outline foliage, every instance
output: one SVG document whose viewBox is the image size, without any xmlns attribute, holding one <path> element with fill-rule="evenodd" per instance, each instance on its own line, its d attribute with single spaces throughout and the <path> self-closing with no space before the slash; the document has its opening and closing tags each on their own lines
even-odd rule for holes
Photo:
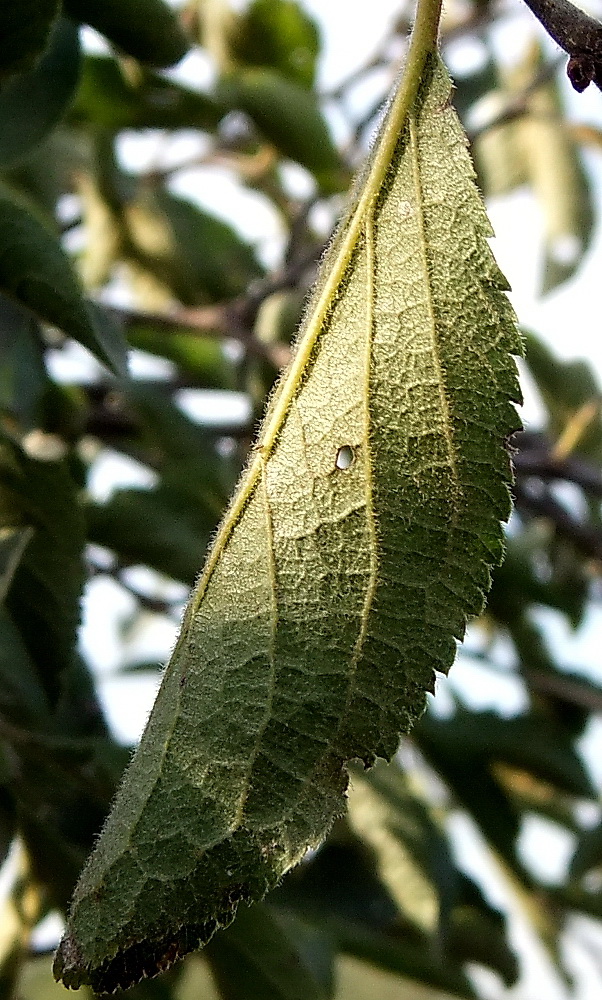
<svg viewBox="0 0 602 1000">
<path fill-rule="evenodd" d="M 418 168 L 396 151 L 384 188 L 372 186 L 367 214 L 349 216 L 325 261 L 337 281 L 306 313 L 304 345 L 334 331 L 330 356 L 305 347 L 271 406 L 261 447 L 252 449 L 238 514 L 218 541 L 230 560 L 200 646 L 247 660 L 255 632 L 239 616 L 260 619 L 274 589 L 274 564 L 288 619 L 278 638 L 290 668 L 314 660 L 312 689 L 298 671 L 309 731 L 320 725 L 336 768 L 299 743 L 287 786 L 323 764 L 312 798 L 288 822 L 286 864 L 266 834 L 234 851 L 222 922 L 231 918 L 253 849 L 263 857 L 265 902 L 240 906 L 237 917 L 197 954 L 126 995 L 171 1000 L 201 995 L 229 1000 L 361 997 L 365 988 L 423 997 L 479 995 L 472 969 L 484 965 L 508 988 L 520 974 L 507 923 L 453 844 L 449 818 L 460 810 L 471 816 L 553 961 L 566 976 L 559 941 L 574 912 L 601 918 L 599 825 L 586 827 L 580 805 L 597 797 L 578 745 L 602 699 L 598 685 L 566 667 L 541 625 L 543 607 L 574 628 L 592 611 L 602 556 L 599 388 L 588 364 L 561 362 L 535 333 L 526 336 L 526 362 L 545 406 L 542 426 L 513 436 L 516 510 L 506 534 L 506 561 L 494 573 L 489 605 L 472 627 L 467 651 L 493 676 L 503 648 L 525 703 L 515 718 L 472 709 L 458 692 L 448 718 L 429 707 L 390 764 L 352 771 L 348 813 L 341 815 L 341 761 L 394 753 L 407 716 L 419 716 L 434 666 L 448 667 L 467 614 L 477 612 L 500 548 L 496 524 L 507 513 L 502 439 L 516 428 L 507 401 L 516 392 L 507 352 L 518 349 L 452 114 L 446 109 L 447 85 L 439 69 L 409 117 L 422 145 Z M 0 997 L 64 996 L 50 978 L 50 958 L 33 955 L 31 929 L 55 909 L 65 914 L 78 876 L 103 821 L 129 756 L 107 727 L 97 676 L 75 643 L 83 596 L 89 581 L 110 578 L 133 599 L 132 629 L 152 616 L 177 619 L 167 580 L 191 586 L 249 451 L 254 421 L 283 364 L 324 244 L 316 208 L 336 216 L 375 112 L 354 119 L 351 91 L 377 65 L 390 71 L 390 43 L 330 96 L 319 90 L 320 29 L 295 0 L 254 0 L 238 15 L 220 2 L 168 8 L 159 0 L 20 2 L 0 16 L 0 707 L 0 853 L 13 879 L 0 922 Z M 542 288 L 548 291 L 579 271 L 597 210 L 578 145 L 585 134 L 566 120 L 561 88 L 542 48 L 531 48 L 513 74 L 498 65 L 489 41 L 497 7 L 450 11 L 442 27 L 442 49 L 479 26 L 491 53 L 485 66 L 456 80 L 455 105 L 468 129 L 482 193 L 489 196 L 530 184 L 547 223 Z M 371 412 L 362 411 L 366 350 L 357 316 L 380 308 L 385 328 L 389 298 L 362 306 L 369 260 L 396 253 L 400 266 L 387 295 L 406 309 L 424 385 L 433 383 L 428 323 L 415 317 L 421 246 L 399 242 L 399 217 L 422 209 L 421 196 L 436 191 L 426 231 L 434 315 L 448 318 L 446 371 L 451 389 L 445 420 L 414 387 L 411 406 L 401 406 L 398 379 L 411 384 L 407 343 L 401 351 L 394 321 L 373 352 L 370 371 L 382 387 Z M 396 677 L 383 651 L 371 650 L 363 701 L 335 734 L 337 663 L 348 663 L 374 554 L 356 522 L 366 490 L 365 440 L 375 468 L 384 557 L 377 574 L 396 580 L 377 608 L 405 618 L 393 630 L 411 652 Z M 228 703 L 211 704 L 194 671 L 184 686 L 185 758 L 238 801 L 237 775 L 223 749 L 235 724 L 251 740 L 236 752 L 245 766 L 264 720 L 260 689 L 266 636 Z M 352 452 L 337 502 L 354 508 L 345 540 L 324 531 L 320 550 L 290 559 L 284 533 L 271 551 L 260 526 L 282 506 L 300 538 L 311 506 L 309 469 L 335 428 Z M 183 171 L 217 165 L 276 213 L 286 238 L 281 265 L 272 270 L 237 228 L 182 194 Z M 574 838 L 573 860 L 562 881 L 546 883 L 520 852 L 521 833 L 534 813 L 560 826 Z M 159 128 L 165 148 L 182 133 L 200 138 L 192 162 L 128 172 L 122 155 L 124 130 L 143 136 Z M 150 835 L 132 843 L 151 852 L 171 836 L 208 838 L 209 810 L 201 817 L 189 791 L 186 798 L 142 816 Z M 189 417 L 182 392 L 241 390 L 251 402 L 249 417 L 221 425 Z M 112 451 L 145 467 L 150 485 L 118 487 L 104 500 L 92 489 L 98 460 Z M 257 829 L 276 823 L 295 806 L 266 755 L 257 778 Z M 134 875 L 120 859 L 124 883 L 92 885 L 97 919 L 127 922 Z M 462 443 L 460 484 L 476 488 L 462 509 L 442 460 L 437 478 L 423 475 L 446 434 L 447 422 Z M 166 70 L 190 48 L 204 47 L 216 70 L 206 91 Z M 428 635 L 416 606 L 415 583 L 429 578 L 442 585 Z M 164 360 L 162 375 L 148 379 L 127 374 L 126 347 Z M 318 440 L 308 440 L 301 413 L 311 395 L 329 400 Z M 153 920 L 166 904 L 170 884 L 156 877 L 142 908 Z M 157 957 L 165 965 L 209 936 L 188 931 Z M 78 22 L 102 32 L 110 47 L 101 55 L 80 47 Z M 59 376 L 77 341 L 89 352 L 86 375 Z M 157 774 L 175 753 L 162 732 L 150 756 Z M 348 141 L 336 143 L 328 116 L 334 105 L 348 121 Z M 317 845 L 336 814 L 328 840 L 275 884 L 308 843 Z M 303 202 L 291 188 L 291 160 L 311 193 Z M 126 796 L 132 803 L 154 776 L 146 767 Z M 337 578 L 323 574 L 327 553 L 343 552 Z M 312 600 L 323 619 L 313 639 L 306 629 Z M 476 131 L 474 109 L 485 98 L 492 116 Z M 455 549 L 439 528 L 453 510 Z M 150 588 L 136 586 L 136 566 L 150 569 Z M 265 475 L 291 484 L 270 495 Z M 116 305 L 115 286 L 128 287 L 127 306 Z M 306 632 L 296 631 L 294 609 L 301 610 Z M 164 860 L 186 861 L 186 845 Z M 381 700 L 381 715 L 371 720 L 368 706 Z M 132 669 L 123 644 L 121 670 Z M 381 434 L 367 437 L 364 419 Z M 406 679 L 421 674 L 419 691 Z"/>
</svg>

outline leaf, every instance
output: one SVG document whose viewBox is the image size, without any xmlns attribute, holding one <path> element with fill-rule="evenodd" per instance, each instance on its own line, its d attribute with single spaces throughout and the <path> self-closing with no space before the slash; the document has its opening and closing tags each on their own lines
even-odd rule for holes
<svg viewBox="0 0 602 1000">
<path fill-rule="evenodd" d="M 595 796 L 595 791 L 582 761 L 564 730 L 534 711 L 511 718 L 503 718 L 494 712 L 476 712 L 458 708 L 450 720 L 441 720 L 427 714 L 421 721 L 419 731 L 421 739 L 437 746 L 437 752 L 451 760 L 461 758 L 483 762 L 503 762 L 531 772 L 537 777 L 576 797 L 590 798 Z"/>
<path fill-rule="evenodd" d="M 49 704 L 23 640 L 12 619 L 4 607 L 0 607 L 0 707 L 3 718 L 19 725 L 23 725 L 37 728 L 49 713 Z"/>
<path fill-rule="evenodd" d="M 140 350 L 169 359 L 191 378 L 196 388 L 211 389 L 235 389 L 233 363 L 226 358 L 220 338 L 193 334 L 184 330 L 180 331 L 175 323 L 173 329 L 159 329 L 150 326 L 136 325 L 128 325 L 128 339 L 131 346 Z"/>
<path fill-rule="evenodd" d="M 362 841 L 373 850 L 379 876 L 401 912 L 408 921 L 428 935 L 436 931 L 440 916 L 438 893 L 427 864 L 421 864 L 422 858 L 417 858 L 414 841 L 419 839 L 420 833 L 430 833 L 416 802 L 404 786 L 403 777 L 398 775 L 398 788 L 391 782 L 391 789 L 382 794 L 383 789 L 369 779 L 375 774 L 378 783 L 378 772 L 390 770 L 385 765 L 377 767 L 365 777 L 353 771 L 348 798 L 349 822 Z M 441 832 L 437 839 L 441 847 L 441 866 L 453 872 L 454 868 L 449 850 Z M 419 844 L 427 854 L 427 842 Z M 405 808 L 400 808 L 400 803 L 394 800 L 401 798 Z M 383 784 L 388 780 L 385 772 Z"/>
<path fill-rule="evenodd" d="M 73 97 L 79 76 L 80 48 L 78 29 L 64 17 L 54 23 L 45 53 L 31 70 L 10 80 L 0 92 L 0 165 L 5 169 L 29 154 L 36 145 L 42 141 L 62 117 Z"/>
<path fill-rule="evenodd" d="M 84 540 L 84 518 L 78 502 L 77 491 L 66 462 L 41 461 L 31 458 L 9 441 L 0 440 L 0 525 L 15 528 L 33 528 L 34 532 L 21 558 L 6 599 L 6 607 L 18 629 L 30 657 L 37 669 L 41 684 L 52 697 L 57 693 L 57 675 L 71 664 L 73 658 L 83 576 L 82 551 Z"/>
<path fill-rule="evenodd" d="M 430 934 L 430 952 L 440 951 L 443 958 L 459 963 L 466 960 L 476 960 L 499 971 L 508 986 L 517 978 L 517 961 L 507 942 L 505 922 L 501 914 L 486 903 L 477 886 L 457 869 L 444 832 L 426 806 L 410 788 L 410 781 L 393 762 L 390 766 L 379 764 L 367 774 L 353 768 L 349 799 L 349 819 L 364 843 L 372 847 L 380 876 L 393 898 L 408 921 Z M 487 934 L 480 933 L 478 929 L 486 927 Z"/>
<path fill-rule="evenodd" d="M 163 0 L 64 0 L 65 13 L 74 20 L 87 24 L 105 36 L 119 48 L 142 62 L 164 68 L 180 61 L 189 49 L 189 42 L 176 15 Z"/>
<path fill-rule="evenodd" d="M 554 438 L 558 437 L 581 408 L 601 399 L 601 389 L 595 373 L 591 365 L 582 359 L 565 361 L 557 357 L 540 338 L 529 332 L 525 332 L 526 361 L 548 412 L 551 432 Z M 575 450 L 598 461 L 602 460 L 602 415 L 600 411 L 584 431 Z"/>
<path fill-rule="evenodd" d="M 223 1000 L 263 1000 L 268 997 L 272 1000 L 325 1000 L 326 994 L 303 961 L 293 942 L 288 936 L 267 907 L 261 904 L 250 907 L 241 907 L 234 922 L 226 929 L 213 938 L 206 953 Z"/>
<path fill-rule="evenodd" d="M 556 81 L 552 80 L 547 86 L 537 88 L 528 99 L 529 114 L 519 121 L 520 137 L 530 182 L 543 212 L 545 248 L 542 288 L 543 294 L 550 291 L 575 273 L 591 241 L 594 223 L 594 212 L 589 182 L 581 161 L 578 144 L 572 136 L 564 115 L 560 93 Z M 543 59 L 537 47 L 532 56 L 533 74 L 541 67 Z"/>
<path fill-rule="evenodd" d="M 316 24 L 295 0 L 254 0 L 243 13 L 237 22 L 234 36 L 231 41 L 232 53 L 237 60 L 252 66 L 263 66 L 278 70 L 286 77 L 310 90 L 314 83 L 320 44 L 319 32 Z"/>
<path fill-rule="evenodd" d="M 44 212 L 49 219 L 53 217 L 59 199 L 71 186 L 79 171 L 87 168 L 89 157 L 89 143 L 82 131 L 77 134 L 60 126 L 52 131 L 45 140 L 35 147 L 26 158 L 4 172 L 4 178 L 11 188 L 21 192 Z"/>
<path fill-rule="evenodd" d="M 4 3 L 0 9 L 0 81 L 14 74 L 29 71 L 46 47 L 51 28 L 60 8 L 59 0 L 20 0 L 20 3 Z"/>
<path fill-rule="evenodd" d="M 95 314 L 87 305 L 70 262 L 55 236 L 46 227 L 26 200 L 1 184 L 0 189 L 0 224 L 4 237 L 0 253 L 0 289 L 15 300 L 28 308 L 43 321 L 58 326 L 67 335 L 77 340 L 94 353 L 102 363 L 118 373 L 123 372 L 123 352 L 122 341 L 106 334 L 106 329 L 95 322 Z"/>
<path fill-rule="evenodd" d="M 22 528 L 14 528 L 9 526 L 0 528 L 0 603 L 4 602 L 7 593 L 22 556 L 33 532 L 30 527 Z"/>
<path fill-rule="evenodd" d="M 570 874 L 575 880 L 580 878 L 592 869 L 599 869 L 602 857 L 602 823 L 583 831 L 578 840 L 575 851 L 570 863 Z"/>
<path fill-rule="evenodd" d="M 513 120 L 499 123 L 481 133 L 475 145 L 477 161 L 487 194 L 501 194 L 525 182 L 531 186 L 543 213 L 545 250 L 542 292 L 547 292 L 573 275 L 590 243 L 593 230 L 594 216 L 590 186 L 581 162 L 578 144 L 566 124 L 560 92 L 556 80 L 534 86 L 545 62 L 538 41 L 529 48 L 518 66 L 502 72 L 503 86 L 487 96 L 493 118 L 519 102 L 523 113 Z"/>
<path fill-rule="evenodd" d="M 24 308 L 0 295 L 0 408 L 17 418 L 20 427 L 24 430 L 30 430 L 39 424 L 39 412 L 41 399 L 48 382 L 44 361 L 44 354 L 37 321 Z"/>
<path fill-rule="evenodd" d="M 193 305 L 230 298 L 242 293 L 252 281 L 263 275 L 263 270 L 256 258 L 252 247 L 241 238 L 233 227 L 190 202 L 163 190 L 145 193 L 126 208 L 126 218 L 138 261 L 172 289 L 179 301 L 186 305 Z"/>
<path fill-rule="evenodd" d="M 393 101 L 352 207 L 331 247 L 303 324 L 296 355 L 272 399 L 259 439 L 195 592 L 145 734 L 93 855 L 76 889 L 68 929 L 55 961 L 56 974 L 70 987 L 86 983 L 107 991 L 154 973 L 210 939 L 216 928 L 231 921 L 238 902 L 259 898 L 323 838 L 344 805 L 348 760 L 358 757 L 368 764 L 394 753 L 400 736 L 422 712 L 437 669 L 448 670 L 467 617 L 480 611 L 492 566 L 502 555 L 500 519 L 509 515 L 509 462 L 503 443 L 518 421 L 509 399 L 519 398 L 514 360 L 520 341 L 501 275 L 486 244 L 490 229 L 477 192 L 462 133 L 449 103 L 450 81 L 438 58 L 419 48 Z"/>
<path fill-rule="evenodd" d="M 315 95 L 275 70 L 264 68 L 243 68 L 220 80 L 217 95 L 227 109 L 245 111 L 266 139 L 274 145 L 282 155 L 296 161 L 317 175 L 319 184 L 329 190 L 335 189 L 342 176 L 342 161 L 332 139 Z"/>
<path fill-rule="evenodd" d="M 215 527 L 219 515 L 198 497 L 196 507 L 190 491 L 164 488 L 153 490 L 118 490 L 106 504 L 92 504 L 87 508 L 89 540 L 114 550 L 126 563 L 144 564 L 172 578 L 192 584 L 198 572 L 198 568 Z"/>
<path fill-rule="evenodd" d="M 471 992 L 461 992 L 445 993 L 435 988 L 425 986 L 412 980 L 375 969 L 371 963 L 362 962 L 351 958 L 343 958 L 339 964 L 339 987 L 334 1000 L 373 1000 L 377 997 L 381 1000 L 452 1000 L 458 996 L 475 995 Z"/>
<path fill-rule="evenodd" d="M 124 128 L 187 128 L 214 129 L 223 115 L 222 110 L 208 94 L 189 89 L 149 71 L 142 73 L 136 84 L 126 77 L 117 59 L 88 54 L 84 57 L 80 83 L 70 118 L 74 123 L 99 125 L 114 131 Z"/>
</svg>

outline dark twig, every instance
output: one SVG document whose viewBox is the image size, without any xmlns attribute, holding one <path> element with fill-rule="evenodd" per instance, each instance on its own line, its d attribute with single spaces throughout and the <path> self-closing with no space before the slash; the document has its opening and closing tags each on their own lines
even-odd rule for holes
<svg viewBox="0 0 602 1000">
<path fill-rule="evenodd" d="M 573 676 L 539 670 L 527 670 L 523 673 L 530 688 L 541 693 L 554 696 L 593 712 L 602 712 L 602 689 L 584 679 Z"/>
<path fill-rule="evenodd" d="M 566 0 L 524 0 L 527 5 L 548 33 L 569 56 L 567 73 L 574 88 L 581 93 L 592 81 L 602 90 L 602 24 Z"/>
<path fill-rule="evenodd" d="M 282 289 L 295 287 L 309 268 L 316 264 L 322 248 L 314 245 L 308 252 L 299 255 L 284 268 L 255 283 L 242 295 L 228 302 L 196 307 L 177 307 L 169 311 L 156 313 L 135 309 L 102 305 L 125 327 L 140 325 L 163 330 L 167 333 L 175 332 L 238 340 L 251 352 L 268 358 L 279 368 L 288 360 L 288 351 L 281 345 L 265 345 L 254 337 L 254 325 L 261 303 L 272 294 Z"/>
<path fill-rule="evenodd" d="M 550 450 L 526 449 L 516 453 L 513 460 L 517 476 L 529 476 L 537 477 L 545 481 L 560 480 L 571 482 L 593 496 L 602 498 L 602 472 L 596 467 L 579 457 L 571 456 L 558 460 Z"/>
<path fill-rule="evenodd" d="M 546 489 L 540 489 L 518 478 L 514 486 L 516 505 L 519 511 L 534 516 L 546 517 L 552 522 L 558 533 L 567 539 L 585 556 L 602 561 L 602 532 L 594 526 L 583 523 L 576 518 Z"/>
</svg>

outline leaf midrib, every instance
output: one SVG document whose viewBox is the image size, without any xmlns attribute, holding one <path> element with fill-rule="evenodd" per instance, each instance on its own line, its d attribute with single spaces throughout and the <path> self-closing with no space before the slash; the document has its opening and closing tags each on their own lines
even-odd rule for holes
<svg viewBox="0 0 602 1000">
<path fill-rule="evenodd" d="M 387 115 L 381 138 L 369 166 L 366 182 L 361 185 L 362 194 L 353 212 L 342 220 L 335 241 L 339 246 L 327 278 L 319 293 L 315 302 L 310 300 L 302 333 L 296 353 L 286 373 L 253 454 L 233 501 L 218 531 L 191 604 L 191 614 L 195 613 L 205 594 L 214 571 L 234 528 L 242 516 L 262 472 L 263 465 L 270 457 L 296 394 L 303 374 L 311 360 L 315 346 L 346 270 L 351 261 L 367 219 L 371 214 L 389 169 L 396 146 L 415 105 L 423 78 L 425 67 L 435 47 L 435 39 L 413 33 L 402 79 Z"/>
</svg>

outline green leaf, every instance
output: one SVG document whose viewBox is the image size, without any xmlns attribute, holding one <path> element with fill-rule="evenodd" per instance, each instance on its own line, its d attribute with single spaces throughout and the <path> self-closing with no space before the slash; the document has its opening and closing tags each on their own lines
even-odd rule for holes
<svg viewBox="0 0 602 1000">
<path fill-rule="evenodd" d="M 458 870 L 442 828 L 426 805 L 411 788 L 411 784 L 396 764 L 379 764 L 367 773 L 353 768 L 349 798 L 349 820 L 364 842 L 372 848 L 380 877 L 409 923 L 431 935 L 431 950 L 440 949 L 443 957 L 458 962 L 474 959 L 499 971 L 509 986 L 517 978 L 517 961 L 508 944 L 504 919 L 500 913 L 487 904 L 476 885 Z M 487 928 L 487 934 L 479 934 L 478 927 Z"/>
<path fill-rule="evenodd" d="M 54 697 L 57 692 L 57 675 L 71 665 L 73 659 L 83 576 L 82 552 L 84 541 L 84 518 L 79 505 L 76 487 L 65 461 L 39 461 L 30 457 L 10 442 L 3 439 L 0 443 L 0 525 L 15 528 L 33 528 L 33 534 L 21 558 L 6 599 L 6 607 L 19 631 L 31 659 L 37 669 L 42 686 Z"/>
<path fill-rule="evenodd" d="M 70 117 L 74 123 L 98 125 L 114 131 L 124 128 L 187 128 L 214 129 L 224 113 L 209 95 L 186 88 L 149 71 L 142 74 L 136 84 L 127 78 L 116 59 L 88 54 L 84 57 L 80 83 Z"/>
<path fill-rule="evenodd" d="M 22 430 L 30 430 L 39 425 L 40 405 L 44 391 L 48 384 L 42 344 L 37 321 L 24 309 L 4 296 L 0 296 L 0 408 L 16 418 Z"/>
<path fill-rule="evenodd" d="M 536 88 L 528 100 L 528 114 L 518 120 L 518 128 L 529 180 L 540 205 L 544 219 L 544 256 L 542 292 L 546 293 L 571 277 L 578 268 L 591 241 L 594 224 L 594 210 L 588 177 L 583 167 L 578 144 L 572 136 L 563 109 L 558 83 L 553 80 L 545 86 Z M 541 70 L 543 56 L 537 47 L 532 56 L 532 75 Z"/>
<path fill-rule="evenodd" d="M 571 277 L 579 266 L 592 237 L 594 214 L 589 182 L 581 162 L 579 148 L 565 119 L 562 100 L 557 81 L 552 79 L 545 83 L 538 79 L 544 66 L 544 56 L 537 41 L 530 46 L 518 65 L 501 71 L 502 86 L 490 95 L 490 101 L 501 115 L 518 102 L 522 113 L 514 119 L 502 121 L 481 133 L 475 144 L 475 152 L 480 176 L 483 180 L 486 194 L 502 194 L 522 184 L 530 184 L 543 215 L 545 251 L 542 288 L 544 293 Z"/>
<path fill-rule="evenodd" d="M 31 538 L 33 531 L 32 527 L 18 528 L 7 526 L 0 528 L 0 604 L 4 601 L 9 588 L 27 545 Z"/>
<path fill-rule="evenodd" d="M 60 11 L 60 0 L 18 0 L 18 2 L 3 3 L 0 9 L 0 81 L 13 74 L 29 71 L 45 49 L 53 22 Z"/>
<path fill-rule="evenodd" d="M 427 714 L 422 720 L 419 728 L 420 740 L 436 745 L 438 754 L 447 756 L 449 760 L 462 758 L 481 763 L 503 762 L 527 771 L 571 795 L 581 798 L 596 797 L 590 778 L 566 731 L 543 716 L 533 712 L 508 719 L 491 712 L 472 712 L 458 707 L 452 719 L 441 720 Z"/>
<path fill-rule="evenodd" d="M 218 87 L 218 97 L 229 110 L 242 110 L 249 116 L 266 139 L 273 144 L 282 155 L 298 162 L 316 174 L 319 183 L 326 188 L 335 187 L 343 175 L 342 161 L 330 135 L 327 124 L 320 109 L 316 95 L 277 71 L 265 68 L 243 68 L 221 80 Z"/>
<path fill-rule="evenodd" d="M 12 79 L 0 92 L 0 165 L 5 169 L 29 154 L 36 145 L 42 141 L 62 117 L 73 97 L 79 76 L 80 46 L 78 28 L 66 19 L 62 18 L 55 22 L 45 53 L 31 70 Z"/>
<path fill-rule="evenodd" d="M 241 906 L 234 923 L 213 938 L 206 953 L 223 1000 L 263 1000 L 268 997 L 272 1000 L 325 1000 L 326 994 L 303 961 L 295 945 L 266 906 L 261 904 L 251 907 Z"/>
<path fill-rule="evenodd" d="M 2 185 L 0 189 L 0 224 L 4 237 L 0 253 L 0 290 L 28 308 L 43 321 L 58 326 L 67 335 L 77 340 L 94 353 L 102 363 L 118 373 L 123 372 L 123 340 L 115 333 L 108 335 L 106 327 L 97 323 L 94 312 L 86 303 L 71 263 L 56 238 L 24 198 Z"/>
<path fill-rule="evenodd" d="M 436 831 L 433 823 L 428 823 L 425 809 L 410 792 L 401 772 L 393 764 L 377 766 L 365 775 L 353 769 L 348 798 L 349 822 L 362 841 L 372 849 L 379 876 L 405 919 L 423 933 L 434 934 L 440 919 L 439 896 L 434 878 L 436 857 L 442 876 L 448 883 L 452 883 L 455 870 L 449 848 L 441 831 Z"/>
<path fill-rule="evenodd" d="M 593 828 L 584 831 L 579 838 L 570 866 L 570 874 L 575 880 L 580 878 L 592 869 L 599 869 L 602 857 L 602 823 Z"/>
<path fill-rule="evenodd" d="M 190 377 L 197 388 L 234 389 L 234 379 L 233 364 L 225 357 L 222 339 L 179 330 L 176 325 L 171 329 L 158 329 L 150 326 L 132 325 L 128 327 L 128 341 L 132 347 L 171 360 L 185 373 Z"/>
<path fill-rule="evenodd" d="M 310 90 L 314 82 L 320 43 L 319 31 L 316 24 L 295 0 L 254 0 L 243 13 L 237 23 L 234 36 L 231 42 L 232 53 L 237 60 L 252 66 L 264 66 L 277 70 L 289 79 Z"/>
<path fill-rule="evenodd" d="M 529 332 L 525 332 L 526 361 L 549 414 L 550 431 L 554 438 L 560 435 L 582 407 L 598 402 L 601 397 L 600 385 L 592 367 L 587 361 L 579 359 L 566 361 L 557 357 L 540 338 Z M 585 428 L 574 450 L 599 461 L 602 457 L 602 416 L 599 412 Z"/>
<path fill-rule="evenodd" d="M 77 133 L 59 126 L 50 133 L 45 140 L 33 149 L 27 157 L 16 165 L 4 172 L 5 180 L 11 187 L 20 191 L 40 208 L 48 218 L 53 218 L 59 198 L 71 188 L 74 176 L 88 167 L 90 147 L 86 136 L 81 132 Z"/>
<path fill-rule="evenodd" d="M 24 642 L 11 617 L 4 607 L 0 607 L 0 708 L 4 719 L 16 724 L 38 728 L 49 712 L 49 703 L 28 653 Z"/>
<path fill-rule="evenodd" d="M 106 504 L 92 504 L 87 508 L 89 540 L 113 550 L 127 563 L 144 564 L 172 578 L 192 584 L 198 572 L 198 568 L 214 530 L 218 516 L 200 497 L 193 498 L 191 490 L 161 487 L 155 490 L 118 490 Z"/>
<path fill-rule="evenodd" d="M 250 282 L 262 276 L 263 272 L 251 246 L 245 242 L 231 226 L 188 201 L 161 189 L 154 192 L 146 192 L 126 209 L 126 216 L 137 259 L 144 267 L 169 286 L 184 305 L 193 305 L 231 298 L 245 291 Z"/>
<path fill-rule="evenodd" d="M 160 67 L 169 66 L 180 61 L 189 49 L 189 42 L 174 11 L 162 0 L 64 0 L 64 8 L 67 15 L 75 20 L 89 25 L 105 36 L 119 48 L 144 63 Z"/>
<path fill-rule="evenodd" d="M 275 393 L 245 474 L 196 588 L 145 734 L 94 853 L 76 889 L 68 929 L 56 959 L 56 973 L 72 988 L 84 982 L 104 991 L 129 984 L 206 942 L 218 927 L 231 921 L 238 902 L 259 898 L 323 838 L 344 805 L 348 760 L 392 757 L 400 737 L 422 713 L 436 670 L 448 670 L 468 615 L 478 614 L 503 547 L 499 519 L 509 516 L 509 460 L 503 443 L 519 422 L 510 400 L 520 397 L 513 359 L 521 344 L 501 275 L 486 243 L 490 228 L 476 189 L 462 131 L 449 104 L 450 82 L 441 62 L 417 42 L 352 205 L 325 259 L 302 329 L 295 357 Z"/>
</svg>

